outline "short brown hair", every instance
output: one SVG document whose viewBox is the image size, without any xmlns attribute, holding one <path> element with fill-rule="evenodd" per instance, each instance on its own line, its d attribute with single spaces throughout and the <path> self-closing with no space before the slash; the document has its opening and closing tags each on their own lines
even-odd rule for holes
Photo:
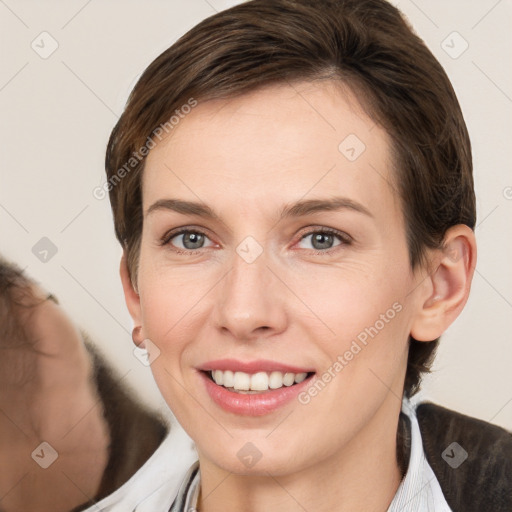
<svg viewBox="0 0 512 512">
<path fill-rule="evenodd" d="M 425 263 L 425 249 L 441 247 L 447 228 L 463 223 L 474 229 L 476 213 L 470 140 L 457 98 L 445 71 L 422 41 L 411 29 L 398 10 L 385 0 L 251 0 L 209 17 L 194 27 L 149 65 L 132 91 L 123 114 L 111 133 L 106 155 L 107 181 L 117 237 L 125 250 L 132 281 L 136 281 L 143 218 L 141 181 L 145 158 L 138 153 L 155 135 L 155 131 L 193 97 L 196 101 L 234 97 L 268 85 L 320 79 L 335 79 L 349 87 L 358 98 L 370 117 L 387 131 L 392 141 L 396 183 L 404 214 L 411 267 Z M 411 339 L 404 392 L 408 397 L 418 391 L 422 372 L 429 371 L 439 339 L 426 343 Z"/>
</svg>

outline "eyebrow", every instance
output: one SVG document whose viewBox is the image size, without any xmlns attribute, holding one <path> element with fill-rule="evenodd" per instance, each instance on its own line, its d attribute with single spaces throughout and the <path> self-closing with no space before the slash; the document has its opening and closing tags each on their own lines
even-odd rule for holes
<svg viewBox="0 0 512 512">
<path fill-rule="evenodd" d="M 284 206 L 279 215 L 279 221 L 288 218 L 296 218 L 319 212 L 330 211 L 351 210 L 373 218 L 373 214 L 363 205 L 351 199 L 343 197 L 333 197 L 328 199 L 317 199 L 303 200 L 290 204 Z M 152 204 L 146 212 L 146 216 L 158 210 L 168 210 L 187 215 L 192 215 L 220 221 L 220 217 L 207 205 L 202 203 L 169 198 L 159 200 Z"/>
</svg>

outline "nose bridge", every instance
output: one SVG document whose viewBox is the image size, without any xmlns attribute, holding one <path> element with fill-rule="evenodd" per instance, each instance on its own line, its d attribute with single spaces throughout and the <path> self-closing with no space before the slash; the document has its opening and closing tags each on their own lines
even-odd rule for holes
<svg viewBox="0 0 512 512">
<path fill-rule="evenodd" d="M 272 331 L 279 331 L 284 327 L 285 313 L 282 302 L 282 293 L 275 293 L 275 277 L 268 267 L 269 261 L 268 254 L 261 244 L 251 237 L 247 237 L 237 246 L 232 259 L 232 266 L 219 290 L 219 294 L 216 303 L 216 319 L 219 328 L 228 329 L 236 338 L 249 338 L 257 334 L 261 335 L 261 330 Z"/>
</svg>

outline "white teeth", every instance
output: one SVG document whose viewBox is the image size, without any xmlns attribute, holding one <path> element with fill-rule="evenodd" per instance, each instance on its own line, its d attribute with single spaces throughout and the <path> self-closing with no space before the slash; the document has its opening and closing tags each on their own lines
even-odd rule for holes
<svg viewBox="0 0 512 512">
<path fill-rule="evenodd" d="M 235 390 L 242 390 L 246 391 L 249 390 L 250 386 L 250 375 L 246 373 L 242 372 L 235 372 L 234 377 L 234 384 L 233 386 Z"/>
<path fill-rule="evenodd" d="M 288 387 L 294 384 L 295 374 L 291 373 L 285 373 L 284 377 L 283 378 L 283 384 Z"/>
<path fill-rule="evenodd" d="M 283 375 L 280 371 L 275 371 L 270 373 L 269 382 L 269 388 L 272 389 L 277 389 L 282 387 L 283 385 Z"/>
<path fill-rule="evenodd" d="M 250 379 L 250 390 L 264 391 L 268 390 L 269 378 L 266 372 L 259 372 L 252 375 Z"/>
<path fill-rule="evenodd" d="M 222 385 L 226 387 L 233 387 L 234 385 L 234 374 L 233 372 L 228 370 L 229 371 L 220 372 L 223 373 L 223 381 Z"/>
<path fill-rule="evenodd" d="M 243 372 L 237 372 L 217 370 L 209 372 L 216 384 L 239 391 L 266 391 L 270 389 L 278 389 L 284 386 L 288 387 L 302 382 L 307 378 L 307 372 L 295 374 L 290 372 L 284 373 L 278 371 L 274 371 L 269 373 L 263 372 L 258 372 L 254 374 L 250 374 Z"/>
<path fill-rule="evenodd" d="M 215 370 L 213 373 L 213 378 L 217 385 L 223 385 L 223 372 L 219 370 Z"/>
<path fill-rule="evenodd" d="M 305 380 L 307 376 L 307 373 L 300 373 L 295 375 L 295 383 L 299 383 Z"/>
</svg>

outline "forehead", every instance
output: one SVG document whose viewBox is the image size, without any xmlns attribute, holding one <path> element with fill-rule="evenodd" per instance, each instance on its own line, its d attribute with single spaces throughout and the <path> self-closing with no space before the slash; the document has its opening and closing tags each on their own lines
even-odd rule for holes
<svg viewBox="0 0 512 512">
<path fill-rule="evenodd" d="M 305 197 L 313 199 L 330 195 L 343 195 L 378 208 L 397 208 L 391 159 L 390 142 L 387 133 L 367 116 L 350 90 L 331 80 L 273 85 L 236 98 L 201 102 L 179 121 L 168 137 L 151 150 L 147 158 L 143 179 L 143 210 L 167 193 L 177 197 L 203 201 L 214 206 L 227 207 L 226 198 L 244 197 L 244 203 L 236 205 L 239 209 L 259 205 L 262 199 L 276 206 Z"/>
</svg>

